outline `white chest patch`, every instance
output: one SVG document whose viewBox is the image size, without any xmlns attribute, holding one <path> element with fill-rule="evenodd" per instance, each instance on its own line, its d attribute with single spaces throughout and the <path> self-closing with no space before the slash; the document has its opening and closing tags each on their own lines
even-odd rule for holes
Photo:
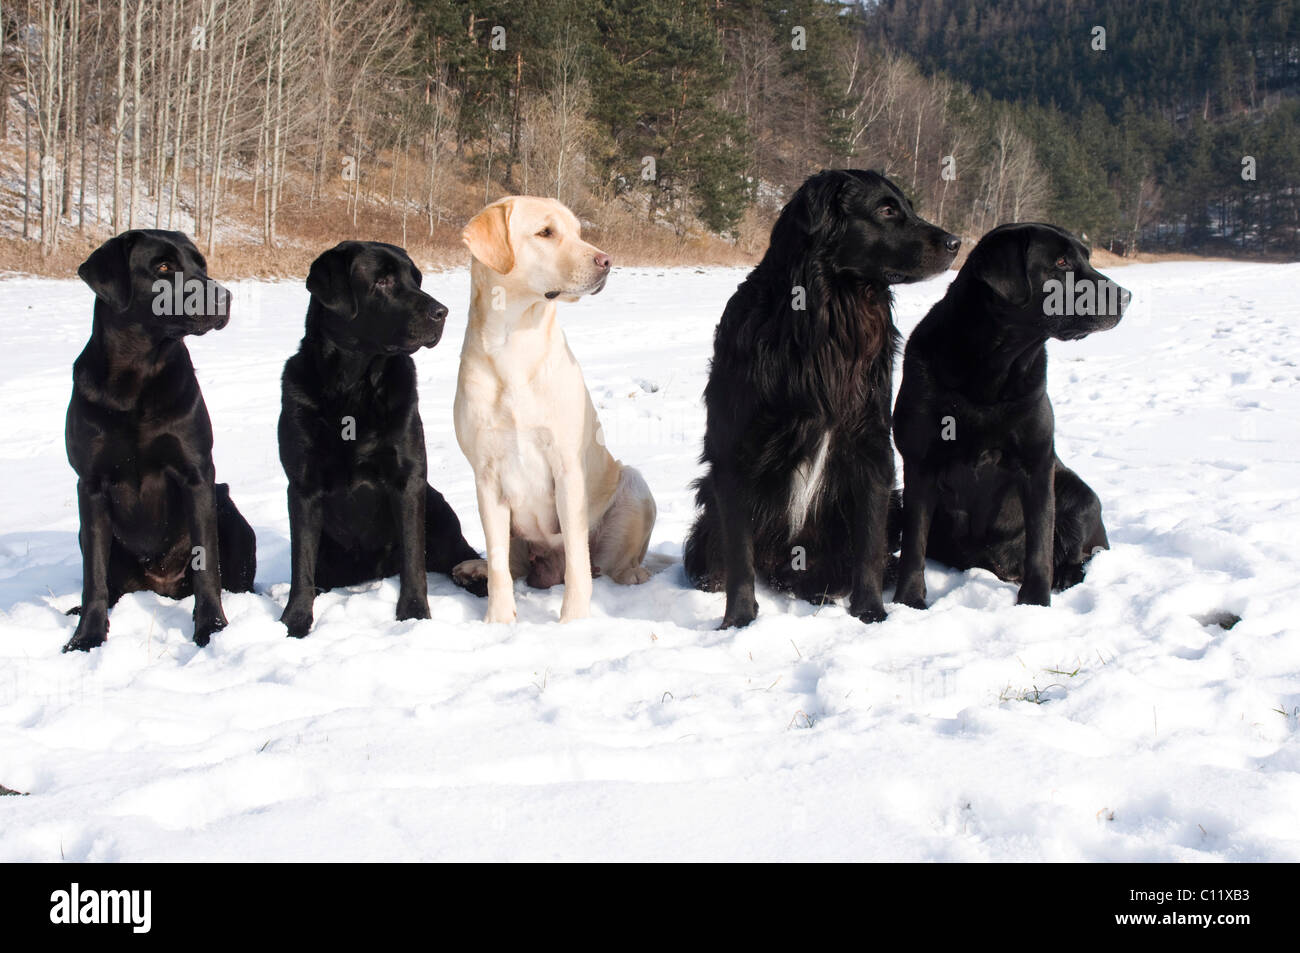
<svg viewBox="0 0 1300 953">
<path fill-rule="evenodd" d="M 799 533 L 808 517 L 814 511 L 824 481 L 825 469 L 829 452 L 831 435 L 828 431 L 823 436 L 815 453 L 797 465 L 792 475 L 788 511 L 792 537 Z"/>
</svg>

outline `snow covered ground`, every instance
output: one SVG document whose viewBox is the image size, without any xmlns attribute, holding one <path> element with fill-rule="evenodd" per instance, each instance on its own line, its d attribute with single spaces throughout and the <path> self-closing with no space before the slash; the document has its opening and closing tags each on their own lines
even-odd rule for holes
<svg viewBox="0 0 1300 953">
<path fill-rule="evenodd" d="M 642 469 L 660 505 L 651 549 L 673 563 L 640 589 L 596 581 L 591 620 L 559 626 L 560 591 L 518 589 L 519 623 L 483 625 L 484 603 L 431 575 L 431 621 L 394 623 L 395 580 L 320 596 L 312 636 L 290 641 L 277 621 L 289 589 L 288 526 L 275 438 L 280 367 L 297 345 L 307 298 L 301 283 L 240 283 L 231 325 L 190 344 L 215 427 L 217 472 L 259 534 L 259 593 L 223 597 L 230 624 L 204 651 L 191 644 L 190 603 L 134 593 L 115 607 L 107 646 L 86 655 L 61 656 L 81 587 L 74 477 L 62 450 L 70 365 L 88 334 L 91 293 L 77 281 L 0 280 L 0 784 L 31 795 L 0 798 L 0 860 L 595 859 L 1300 860 L 1300 622 L 1300 265 L 1173 263 L 1116 269 L 1135 302 L 1119 328 L 1080 343 L 1050 345 L 1059 452 L 1101 495 L 1113 549 L 1096 557 L 1086 581 L 1046 609 L 1014 606 L 1015 588 L 985 573 L 928 568 L 929 612 L 893 606 L 887 623 L 866 628 L 836 606 L 817 608 L 761 591 L 759 620 L 747 630 L 718 632 L 724 597 L 688 589 L 679 564 L 703 424 L 701 397 L 716 319 L 743 271 L 617 269 L 604 294 L 560 312 L 616 455 Z M 417 356 L 432 481 L 457 508 L 472 544 L 482 546 L 470 470 L 454 442 L 450 412 L 469 284 L 465 271 L 427 275 L 426 287 L 453 309 L 443 345 Z M 899 325 L 908 332 L 945 287 L 943 278 L 898 292 Z M 1214 612 L 1242 617 L 1229 631 L 1205 621 Z"/>
</svg>

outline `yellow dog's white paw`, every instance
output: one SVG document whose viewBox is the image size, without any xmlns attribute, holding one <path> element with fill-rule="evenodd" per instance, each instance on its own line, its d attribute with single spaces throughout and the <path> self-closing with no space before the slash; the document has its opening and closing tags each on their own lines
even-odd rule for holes
<svg viewBox="0 0 1300 953">
<path fill-rule="evenodd" d="M 622 585 L 639 585 L 648 581 L 651 577 L 651 573 L 645 566 L 636 566 L 622 571 L 616 574 L 611 574 L 610 578 L 615 582 Z"/>
<path fill-rule="evenodd" d="M 570 605 L 566 604 L 562 606 L 560 617 L 560 622 L 565 623 L 589 618 L 590 614 L 589 605 Z"/>
</svg>

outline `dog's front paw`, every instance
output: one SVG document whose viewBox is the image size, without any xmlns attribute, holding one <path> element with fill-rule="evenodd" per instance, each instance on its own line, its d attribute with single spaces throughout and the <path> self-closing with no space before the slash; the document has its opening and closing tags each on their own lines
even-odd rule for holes
<svg viewBox="0 0 1300 953">
<path fill-rule="evenodd" d="M 560 622 L 564 623 L 586 619 L 590 617 L 589 604 L 569 604 L 567 601 L 561 605 Z"/>
<path fill-rule="evenodd" d="M 484 621 L 488 623 L 513 623 L 516 619 L 516 611 L 515 607 L 512 603 L 508 605 L 495 605 L 490 602 Z"/>
<path fill-rule="evenodd" d="M 887 613 L 880 599 L 877 597 L 869 600 L 855 601 L 849 606 L 849 613 L 865 624 L 871 624 L 886 621 Z"/>
<path fill-rule="evenodd" d="M 301 639 L 307 636 L 313 624 L 313 614 L 311 605 L 299 606 L 289 603 L 279 620 L 286 626 L 288 636 Z"/>
<path fill-rule="evenodd" d="M 729 601 L 721 624 L 719 629 L 742 628 L 747 626 L 754 621 L 758 613 L 756 599 L 752 596 L 742 596 Z"/>
<path fill-rule="evenodd" d="M 1017 596 L 1017 605 L 1050 606 L 1050 587 L 1046 582 L 1039 580 L 1027 581 L 1021 587 Z"/>
<path fill-rule="evenodd" d="M 107 612 L 91 610 L 82 612 L 79 623 L 72 637 L 62 648 L 62 652 L 83 651 L 88 651 L 103 644 L 107 638 L 108 626 Z"/>
<path fill-rule="evenodd" d="M 200 647 L 206 647 L 209 643 L 212 635 L 226 627 L 228 623 L 222 610 L 218 608 L 215 612 L 207 612 L 201 615 L 196 614 L 194 621 L 194 632 L 193 641 Z"/>
<path fill-rule="evenodd" d="M 430 619 L 430 611 L 426 593 L 417 593 L 409 596 L 400 596 L 396 608 L 396 620 L 401 621 L 416 619 Z"/>
<path fill-rule="evenodd" d="M 923 580 L 918 582 L 910 581 L 899 585 L 895 593 L 894 602 L 914 609 L 923 610 L 927 609 L 926 594 L 926 588 Z"/>
<path fill-rule="evenodd" d="M 872 587 L 863 586 L 855 588 L 850 597 L 848 607 L 849 614 L 867 624 L 882 622 L 887 618 L 887 613 L 884 607 L 882 596 L 879 590 Z"/>
<path fill-rule="evenodd" d="M 460 563 L 452 568 L 451 577 L 454 583 L 469 592 L 481 598 L 487 597 L 488 589 L 486 559 L 471 559 Z"/>
<path fill-rule="evenodd" d="M 865 624 L 871 624 L 883 622 L 887 619 L 888 615 L 885 609 L 882 607 L 872 607 L 859 611 L 850 613 L 855 617 Z"/>
</svg>

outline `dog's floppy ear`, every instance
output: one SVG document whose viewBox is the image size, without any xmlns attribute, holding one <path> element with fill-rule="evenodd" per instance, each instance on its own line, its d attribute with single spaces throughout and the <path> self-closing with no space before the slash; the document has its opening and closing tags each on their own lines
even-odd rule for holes
<svg viewBox="0 0 1300 953">
<path fill-rule="evenodd" d="M 789 249 L 803 256 L 810 241 L 820 240 L 827 229 L 830 216 L 828 194 L 832 187 L 829 179 L 832 173 L 824 170 L 807 179 L 797 190 L 782 210 L 773 226 L 769 243 L 770 247 Z"/>
<path fill-rule="evenodd" d="M 350 319 L 357 315 L 357 305 L 351 278 L 351 257 L 344 247 L 344 242 L 316 257 L 311 266 L 306 282 L 307 290 L 330 311 Z"/>
<path fill-rule="evenodd" d="M 804 233 L 810 236 L 818 236 L 830 230 L 834 216 L 833 207 L 836 201 L 843 177 L 835 170 L 824 170 L 808 180 L 802 190 L 802 200 L 796 208 L 798 214 L 795 220 Z"/>
<path fill-rule="evenodd" d="M 1023 307 L 1032 300 L 1034 292 L 1028 271 L 1028 256 L 1029 232 L 1022 228 L 1006 231 L 996 236 L 972 253 L 975 277 L 985 284 L 1000 298 L 1014 307 Z"/>
<path fill-rule="evenodd" d="M 510 202 L 497 202 L 480 211 L 468 224 L 462 234 L 462 239 L 474 257 L 499 274 L 509 274 L 514 268 L 514 256 L 509 237 Z"/>
<path fill-rule="evenodd" d="M 95 293 L 102 300 L 117 312 L 125 311 L 133 301 L 134 289 L 129 262 L 130 252 L 141 234 L 137 229 L 122 233 L 106 241 L 89 256 L 78 268 L 77 274 Z"/>
</svg>

